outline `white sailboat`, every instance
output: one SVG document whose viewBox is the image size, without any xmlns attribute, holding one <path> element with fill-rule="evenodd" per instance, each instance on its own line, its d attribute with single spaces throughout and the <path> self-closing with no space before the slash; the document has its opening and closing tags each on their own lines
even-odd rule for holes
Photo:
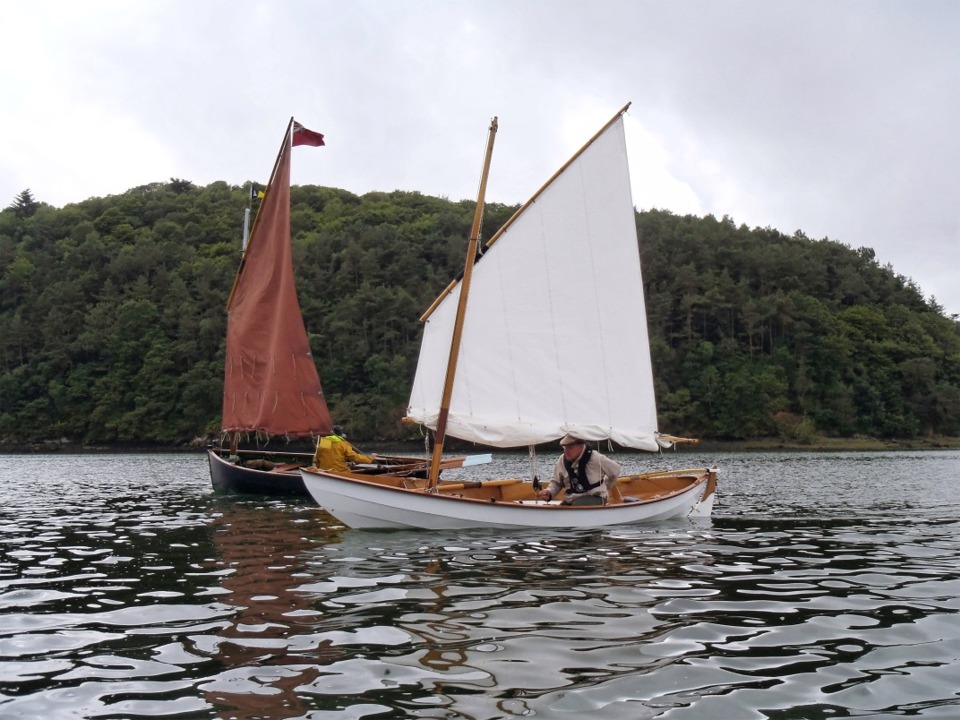
<svg viewBox="0 0 960 720">
<path fill-rule="evenodd" d="M 608 440 L 629 448 L 657 451 L 677 440 L 658 432 L 641 272 L 623 121 L 626 105 L 491 238 L 478 258 L 477 248 L 484 193 L 497 122 L 491 124 L 477 210 L 462 278 L 452 283 L 424 316 L 426 325 L 407 417 L 436 431 L 434 465 L 438 463 L 445 435 L 500 448 L 543 444 L 570 434 L 588 441 Z M 426 481 L 380 475 L 374 483 L 356 474 L 300 470 L 307 489 L 320 504 L 343 523 L 356 528 L 600 527 L 710 514 L 716 493 L 716 467 L 627 475 L 616 481 L 607 505 L 570 507 L 557 500 L 537 501 L 533 483 L 515 478 L 466 483 L 440 482 L 433 469 Z"/>
</svg>

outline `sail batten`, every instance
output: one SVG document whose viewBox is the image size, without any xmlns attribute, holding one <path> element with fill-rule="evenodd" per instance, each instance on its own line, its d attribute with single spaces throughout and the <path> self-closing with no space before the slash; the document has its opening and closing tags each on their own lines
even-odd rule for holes
<svg viewBox="0 0 960 720">
<path fill-rule="evenodd" d="M 514 447 L 551 441 L 569 432 L 589 440 L 611 439 L 621 445 L 656 451 L 656 410 L 639 257 L 622 116 L 617 116 L 589 145 L 569 162 L 503 230 L 474 267 L 468 317 L 464 325 L 457 378 L 451 399 L 446 432 L 455 437 L 497 447 Z M 436 426 L 444 351 L 451 339 L 453 316 L 461 290 L 457 285 L 438 303 L 426 321 L 417 372 L 408 409 L 408 417 L 429 427 Z"/>
</svg>

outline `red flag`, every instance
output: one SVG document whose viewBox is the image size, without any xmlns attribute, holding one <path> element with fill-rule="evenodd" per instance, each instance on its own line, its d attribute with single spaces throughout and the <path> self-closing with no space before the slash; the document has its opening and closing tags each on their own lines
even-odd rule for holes
<svg viewBox="0 0 960 720">
<path fill-rule="evenodd" d="M 293 134 L 292 145 L 325 146 L 323 134 L 307 129 L 297 121 L 293 122 Z"/>
</svg>

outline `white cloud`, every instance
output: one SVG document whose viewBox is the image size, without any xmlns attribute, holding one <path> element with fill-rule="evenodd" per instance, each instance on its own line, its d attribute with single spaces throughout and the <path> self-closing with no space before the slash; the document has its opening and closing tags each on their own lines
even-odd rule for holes
<svg viewBox="0 0 960 720">
<path fill-rule="evenodd" d="M 145 3 L 99 0 L 38 0 L 4 4 L 5 43 L 0 48 L 1 202 L 29 187 L 37 198 L 57 206 L 176 176 L 195 182 L 265 180 L 290 115 L 328 136 L 327 148 L 296 157 L 293 182 L 333 185 L 355 192 L 402 189 L 459 199 L 475 197 L 489 118 L 501 118 L 487 199 L 511 204 L 524 201 L 625 102 L 633 101 L 627 122 L 636 205 L 697 214 L 729 215 L 737 222 L 867 246 L 955 313 L 960 311 L 960 241 L 955 196 L 960 183 L 960 56 L 955 50 L 960 4 L 930 0 L 902 3 L 752 0 L 648 2 L 601 0 L 588 6 L 572 0 L 405 2 L 311 0 L 270 3 L 257 0 Z"/>
<path fill-rule="evenodd" d="M 664 145 L 662 140 L 628 115 L 625 122 L 628 152 L 631 162 L 631 177 L 635 205 L 640 209 L 664 209 L 678 215 L 701 215 L 705 213 L 703 202 L 691 184 L 683 179 L 682 169 Z"/>
</svg>

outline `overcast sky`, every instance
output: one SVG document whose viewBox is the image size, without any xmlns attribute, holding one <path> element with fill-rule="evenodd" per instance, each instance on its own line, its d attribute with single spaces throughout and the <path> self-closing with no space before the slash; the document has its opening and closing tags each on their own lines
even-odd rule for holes
<svg viewBox="0 0 960 720">
<path fill-rule="evenodd" d="M 338 187 L 354 192 L 405 190 L 456 199 L 475 199 L 490 117 L 500 118 L 487 199 L 507 203 L 522 203 L 622 105 L 633 102 L 626 123 L 636 206 L 730 218 L 739 223 L 875 248 L 878 260 L 914 281 L 952 314 L 960 309 L 960 0 L 776 0 L 340 0 L 35 0 L 0 3 L 0 208 L 25 189 L 55 207 L 178 177 L 196 183 L 266 181 L 290 116 L 326 135 L 327 147 L 296 149 L 292 182 Z"/>
</svg>

